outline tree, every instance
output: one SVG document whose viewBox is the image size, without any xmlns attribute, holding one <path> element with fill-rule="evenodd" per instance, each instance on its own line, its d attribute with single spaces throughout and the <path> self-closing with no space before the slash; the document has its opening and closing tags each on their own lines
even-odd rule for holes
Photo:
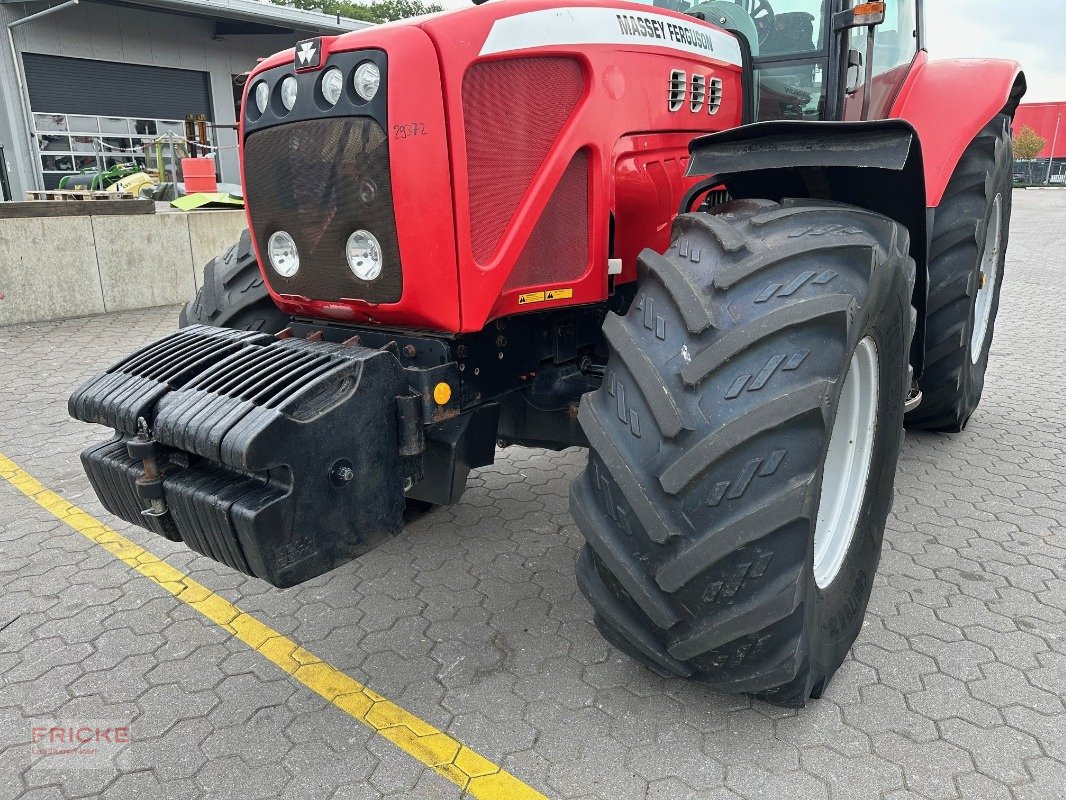
<svg viewBox="0 0 1066 800">
<path fill-rule="evenodd" d="M 1021 132 L 1014 137 L 1014 149 L 1016 156 L 1028 161 L 1029 183 L 1033 184 L 1032 165 L 1033 161 L 1040 153 L 1047 143 L 1047 139 L 1038 135 L 1032 126 L 1024 126 Z"/>
<path fill-rule="evenodd" d="M 368 3 L 362 3 L 351 0 L 273 0 L 276 4 L 289 6 L 306 10 L 311 10 L 352 19 L 375 23 L 387 22 L 444 10 L 441 6 L 434 3 L 425 3 L 420 0 L 373 0 Z"/>
</svg>

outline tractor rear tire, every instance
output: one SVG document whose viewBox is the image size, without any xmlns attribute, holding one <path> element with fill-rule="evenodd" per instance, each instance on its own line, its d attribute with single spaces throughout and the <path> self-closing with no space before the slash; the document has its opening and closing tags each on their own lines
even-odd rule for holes
<svg viewBox="0 0 1066 800">
<path fill-rule="evenodd" d="M 905 418 L 907 427 L 942 432 L 961 432 L 980 403 L 1000 298 L 1010 223 L 1013 185 L 1013 154 L 1010 116 L 998 115 L 976 138 L 964 154 L 949 183 L 943 200 L 935 213 L 929 265 L 929 286 L 925 370 L 918 384 L 923 393 L 922 404 Z"/>
<path fill-rule="evenodd" d="M 194 299 L 183 308 L 179 316 L 179 327 L 197 324 L 270 333 L 278 333 L 289 325 L 290 318 L 275 305 L 266 288 L 252 245 L 249 231 L 245 230 L 237 243 L 224 254 L 213 259 L 204 269 L 204 280 Z"/>
<path fill-rule="evenodd" d="M 664 255 L 643 251 L 638 292 L 625 316 L 609 314 L 603 327 L 610 352 L 603 385 L 581 400 L 579 419 L 590 443 L 589 464 L 570 489 L 572 517 L 587 540 L 578 562 L 578 584 L 595 610 L 595 623 L 609 642 L 659 674 L 689 677 L 726 692 L 751 694 L 774 704 L 797 707 L 820 695 L 860 631 L 879 558 L 900 446 L 913 320 L 911 301 L 914 273 L 907 229 L 884 217 L 842 204 L 747 200 L 677 218 L 673 243 Z M 814 539 L 820 516 L 841 509 L 853 523 L 835 526 L 844 536 Z M 850 377 L 865 363 L 865 382 Z M 840 466 L 862 462 L 857 472 Z"/>
</svg>

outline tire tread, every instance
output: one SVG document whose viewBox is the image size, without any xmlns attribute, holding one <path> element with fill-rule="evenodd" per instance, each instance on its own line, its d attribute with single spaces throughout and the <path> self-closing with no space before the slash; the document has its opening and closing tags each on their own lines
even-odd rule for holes
<svg viewBox="0 0 1066 800">
<path fill-rule="evenodd" d="M 269 294 L 253 249 L 250 232 L 245 230 L 238 241 L 224 254 L 213 259 L 205 266 L 203 283 L 193 299 L 184 306 L 179 316 L 179 327 L 196 324 L 244 330 L 255 330 L 274 334 L 287 326 L 290 318 L 275 305 Z"/>
<path fill-rule="evenodd" d="M 975 364 L 970 352 L 976 297 L 976 271 L 983 244 L 983 228 L 997 192 L 1004 194 L 1005 210 L 1004 251 L 1008 240 L 1012 176 L 1010 117 L 1000 113 L 979 133 L 964 153 L 951 178 L 940 205 L 936 210 L 929 257 L 925 368 L 919 382 L 923 395 L 922 404 L 906 416 L 907 427 L 942 432 L 958 432 L 964 428 L 979 404 L 983 390 L 988 348 L 992 339 L 991 329 L 983 352 Z M 973 208 L 980 203 L 981 218 L 973 217 Z"/>
<path fill-rule="evenodd" d="M 800 705 L 823 688 L 836 665 L 813 667 L 804 626 L 813 576 L 791 538 L 813 528 L 819 473 L 804 459 L 803 442 L 826 441 L 832 396 L 840 391 L 840 367 L 827 365 L 823 354 L 855 346 L 855 321 L 881 269 L 892 277 L 876 281 L 883 303 L 899 301 L 899 407 L 891 412 L 898 425 L 902 415 L 905 357 L 915 317 L 909 304 L 915 271 L 906 230 L 881 216 L 838 203 L 738 201 L 717 208 L 714 214 L 683 215 L 676 220 L 673 241 L 665 256 L 644 250 L 639 259 L 642 282 L 626 316 L 609 315 L 604 329 L 610 355 L 603 387 L 582 400 L 578 416 L 590 445 L 589 465 L 570 490 L 571 511 L 587 542 L 578 564 L 578 585 L 595 610 L 597 626 L 613 644 L 659 674 L 691 676 L 723 690 L 752 692 L 776 704 Z M 634 420 L 647 415 L 657 423 L 635 431 Z"/>
</svg>

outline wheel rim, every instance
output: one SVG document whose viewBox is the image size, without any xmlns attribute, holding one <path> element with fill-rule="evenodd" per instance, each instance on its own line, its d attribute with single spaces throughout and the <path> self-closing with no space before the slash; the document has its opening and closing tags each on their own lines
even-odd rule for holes
<svg viewBox="0 0 1066 800">
<path fill-rule="evenodd" d="M 987 227 L 979 279 L 980 283 L 975 303 L 975 316 L 971 344 L 971 361 L 976 364 L 983 353 L 984 347 L 992 322 L 992 305 L 1000 270 L 1003 223 L 1002 214 L 1002 194 L 998 194 L 995 199 L 991 218 Z"/>
<path fill-rule="evenodd" d="M 871 337 L 866 337 L 856 347 L 842 388 L 825 461 L 814 542 L 814 574 L 818 587 L 824 589 L 832 583 L 839 571 L 851 546 L 864 500 L 873 454 L 879 395 L 878 355 L 876 345 Z"/>
</svg>

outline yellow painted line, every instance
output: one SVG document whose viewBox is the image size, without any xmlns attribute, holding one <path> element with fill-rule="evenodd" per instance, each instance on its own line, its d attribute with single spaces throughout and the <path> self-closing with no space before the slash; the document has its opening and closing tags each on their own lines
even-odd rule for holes
<svg viewBox="0 0 1066 800">
<path fill-rule="evenodd" d="M 46 487 L 0 453 L 0 477 L 78 533 L 97 544 L 285 671 L 299 682 L 479 800 L 547 800 L 545 796 L 468 747 L 375 692 L 129 540 Z"/>
</svg>

